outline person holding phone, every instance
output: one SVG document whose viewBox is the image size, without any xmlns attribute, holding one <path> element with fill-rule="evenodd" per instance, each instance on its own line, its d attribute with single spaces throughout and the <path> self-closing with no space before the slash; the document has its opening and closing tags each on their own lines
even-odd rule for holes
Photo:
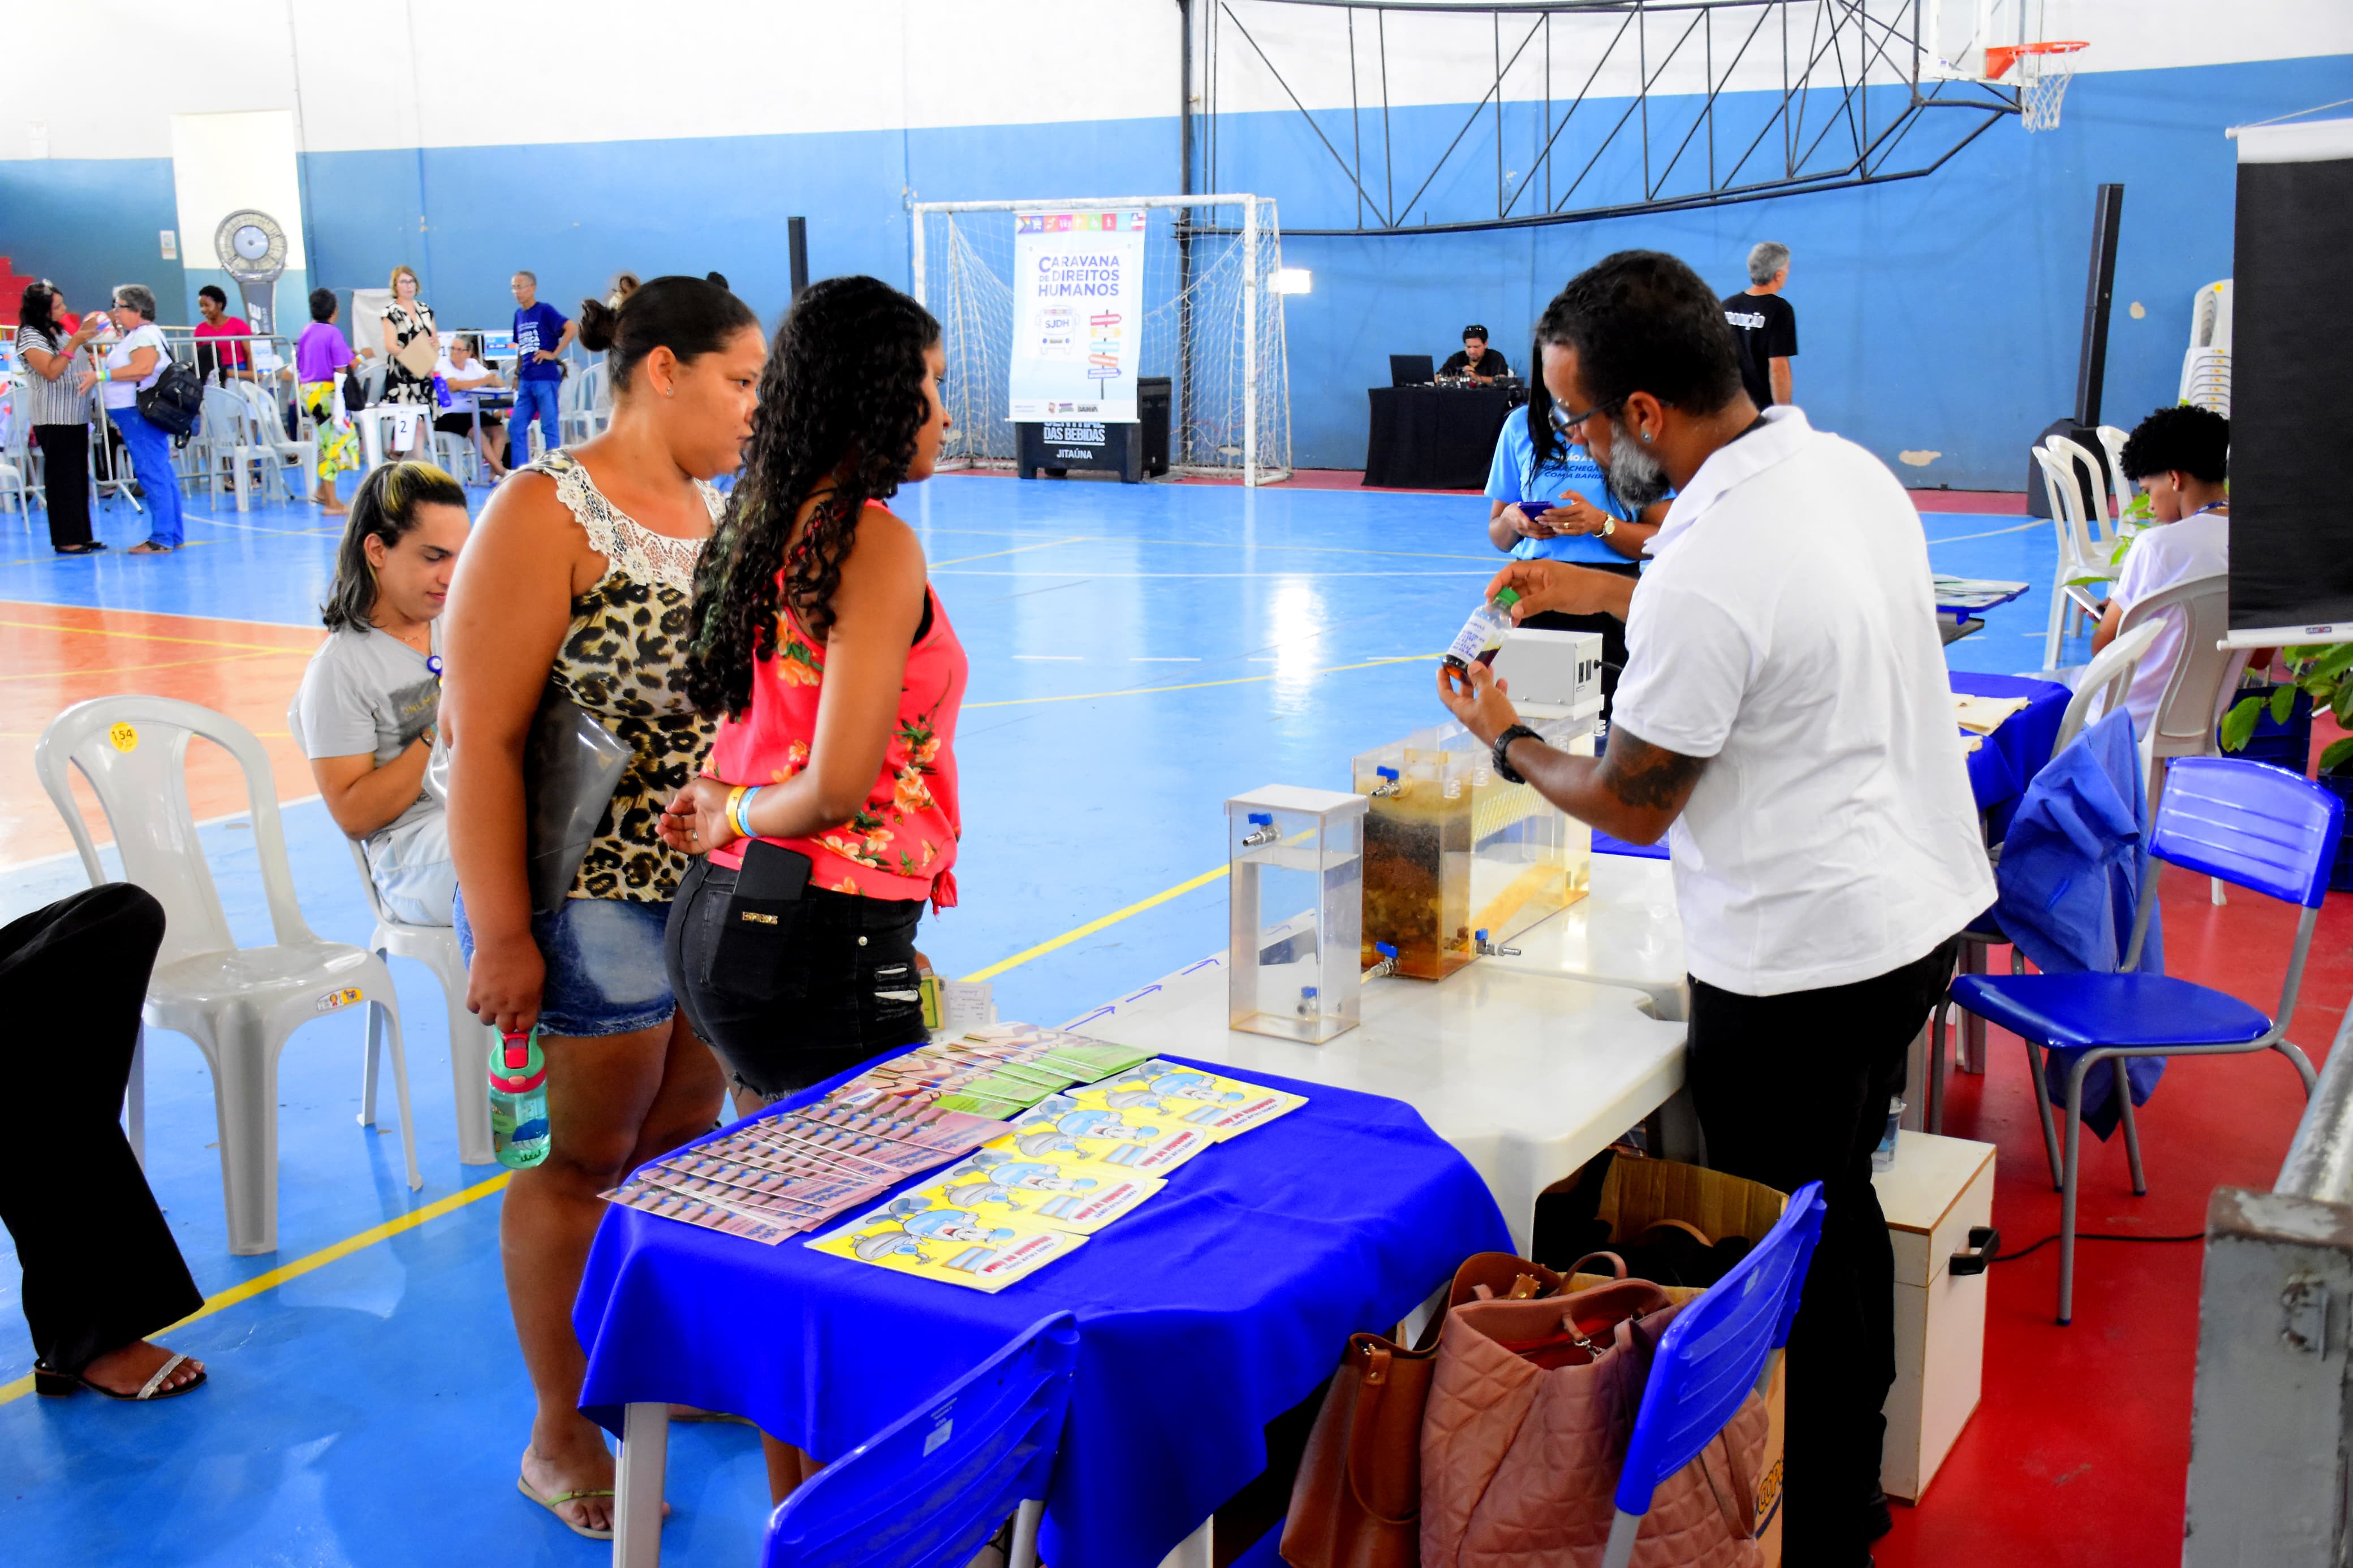
<svg viewBox="0 0 2353 1568">
<path fill-rule="evenodd" d="M 1642 551 L 1664 518 L 1665 501 L 1637 510 L 1623 504 L 1591 456 L 1556 427 L 1555 404 L 1540 377 L 1531 380 L 1529 403 L 1508 416 L 1498 439 L 1485 491 L 1490 503 L 1490 542 L 1516 560 L 1558 559 L 1626 576 L 1637 576 Z M 1544 613 L 1521 623 L 1539 629 L 1599 632 L 1603 639 L 1602 721 L 1606 724 L 1620 674 L 1627 662 L 1623 622 L 1611 616 Z"/>
<path fill-rule="evenodd" d="M 695 567 L 723 503 L 708 480 L 736 469 L 747 437 L 765 347 L 755 316 L 738 298 L 695 277 L 651 279 L 619 311 L 584 302 L 581 341 L 607 354 L 615 399 L 611 426 L 578 448 L 556 448 L 508 478 L 492 495 L 459 563 L 447 606 L 445 691 L 438 712 L 451 757 L 448 825 L 459 887 L 454 925 L 470 966 L 468 1006 L 506 1034 L 540 1027 L 548 1076 L 550 1149 L 542 1164 L 514 1173 L 501 1215 L 501 1248 L 511 1304 L 538 1408 L 520 1472 L 520 1489 L 579 1534 L 609 1539 L 614 1462 L 598 1427 L 577 1409 L 586 1360 L 569 1315 L 604 1205 L 598 1197 L 632 1168 L 711 1128 L 724 1089 L 714 1058 L 682 1019 L 664 971 L 661 936 L 687 858 L 655 838 L 660 807 L 701 768 L 712 731 L 688 692 L 684 667 Z M 565 895 L 535 908 L 525 763 L 537 713 L 561 700 L 628 747 L 630 754 Z"/>
<path fill-rule="evenodd" d="M 938 386 L 944 366 L 939 323 L 913 300 L 873 278 L 849 277 L 812 284 L 786 313 L 765 369 L 744 477 L 698 572 L 687 689 L 702 712 L 721 719 L 708 768 L 669 803 L 659 831 L 670 848 L 698 856 L 672 906 L 666 944 L 670 981 L 691 1025 L 722 1060 L 744 1114 L 884 1052 L 924 1039 L 915 932 L 925 905 L 953 906 L 960 816 L 954 737 L 968 673 L 965 655 L 934 590 L 917 534 L 885 504 L 902 484 L 929 479 L 950 421 Z M 772 1492 L 779 1500 L 817 1468 L 799 1449 L 767 1439 Z"/>
</svg>

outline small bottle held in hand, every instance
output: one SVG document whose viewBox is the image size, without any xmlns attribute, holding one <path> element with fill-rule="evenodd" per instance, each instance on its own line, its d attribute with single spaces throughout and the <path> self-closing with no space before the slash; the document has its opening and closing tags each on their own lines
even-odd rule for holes
<svg viewBox="0 0 2353 1568">
<path fill-rule="evenodd" d="M 491 1061 L 488 1078 L 489 1102 L 495 1156 L 501 1164 L 516 1171 L 534 1167 L 545 1160 L 550 1144 L 545 1064 L 535 1026 L 527 1033 L 506 1034 Z"/>
<path fill-rule="evenodd" d="M 1509 611 L 1521 598 L 1517 591 L 1506 586 L 1491 602 L 1481 605 L 1472 616 L 1443 657 L 1443 663 L 1457 668 L 1467 668 L 1472 662 L 1488 662 L 1500 647 L 1504 635 L 1514 626 Z"/>
<path fill-rule="evenodd" d="M 452 398 L 444 377 L 438 373 L 434 375 L 432 383 L 438 406 L 447 410 L 452 406 Z"/>
</svg>

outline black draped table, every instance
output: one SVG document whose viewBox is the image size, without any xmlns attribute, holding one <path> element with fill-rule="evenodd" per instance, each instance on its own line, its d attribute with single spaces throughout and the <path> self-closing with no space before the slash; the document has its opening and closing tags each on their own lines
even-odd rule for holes
<svg viewBox="0 0 2353 1568">
<path fill-rule="evenodd" d="M 1499 433 L 1520 394 L 1492 387 L 1446 388 L 1424 386 L 1369 388 L 1370 428 L 1363 484 L 1368 488 L 1483 489 Z"/>
</svg>

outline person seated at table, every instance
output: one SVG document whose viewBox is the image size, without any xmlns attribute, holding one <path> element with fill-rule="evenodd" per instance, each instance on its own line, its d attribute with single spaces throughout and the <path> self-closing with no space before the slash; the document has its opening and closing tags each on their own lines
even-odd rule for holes
<svg viewBox="0 0 2353 1568">
<path fill-rule="evenodd" d="M 203 321 L 194 329 L 199 374 L 206 379 L 254 379 L 247 339 L 253 334 L 248 321 L 228 313 L 226 292 L 217 286 L 208 284 L 198 289 L 198 310 Z M 229 339 L 214 344 L 207 339 Z"/>
<path fill-rule="evenodd" d="M 1539 379 L 1531 384 L 1529 404 L 1507 416 L 1494 451 L 1484 495 L 1490 500 L 1489 536 L 1494 546 L 1517 559 L 1557 559 L 1630 577 L 1638 575 L 1643 548 L 1663 521 L 1667 503 L 1659 500 L 1638 514 L 1617 497 L 1599 466 L 1558 422 L 1566 415 Z M 1544 613 L 1521 623 L 1537 629 L 1597 632 L 1603 637 L 1602 721 L 1606 723 L 1626 654 L 1624 623 L 1615 616 Z"/>
<path fill-rule="evenodd" d="M 2134 538 L 2091 641 L 2094 656 L 2113 641 L 2131 607 L 2152 595 L 2198 578 L 2227 573 L 2229 565 L 2228 456 L 2230 427 L 2226 417 L 2194 405 L 2160 407 L 2134 428 L 2122 451 L 2121 470 L 2148 494 L 2155 524 Z M 2138 667 L 2125 702 L 2140 737 L 2148 734 L 2186 635 L 2187 608 L 2164 611 L 2162 626 Z"/>
<path fill-rule="evenodd" d="M 351 505 L 333 586 L 321 618 L 332 634 L 312 656 L 290 712 L 290 728 L 299 738 L 331 816 L 345 835 L 363 846 L 370 878 L 387 910 L 406 924 L 450 926 L 456 884 L 445 808 L 421 786 L 436 737 L 441 682 L 438 622 L 470 527 L 463 488 L 437 466 L 413 461 L 384 464 L 364 479 Z"/>
<path fill-rule="evenodd" d="M 1465 327 L 1462 336 L 1463 349 L 1446 359 L 1437 374 L 1441 377 L 1464 378 L 1483 385 L 1510 372 L 1508 363 L 1502 354 L 1489 347 L 1488 329 L 1482 325 L 1474 324 Z"/>
<path fill-rule="evenodd" d="M 499 458 L 502 423 L 495 415 L 480 407 L 480 393 L 484 389 L 499 389 L 506 383 L 479 354 L 478 344 L 470 334 L 455 335 L 437 363 L 436 372 L 450 395 L 448 408 L 438 412 L 433 425 L 438 433 L 472 438 L 491 479 L 502 479 L 509 470 Z"/>
<path fill-rule="evenodd" d="M 670 982 L 694 1030 L 725 1067 L 743 1115 L 880 1055 L 924 1039 L 915 932 L 925 906 L 953 907 L 961 820 L 954 737 L 967 678 L 967 658 L 929 580 L 922 541 L 886 504 L 903 485 L 930 478 L 950 420 L 937 387 L 944 367 L 940 324 L 917 302 L 874 278 L 849 276 L 812 284 L 787 311 L 770 355 L 744 466 L 728 514 L 698 563 L 686 688 L 702 713 L 720 720 L 708 767 L 670 801 L 659 824 L 663 843 L 695 858 L 670 908 L 666 949 Z M 817 1468 L 808 1455 L 767 1438 L 772 1491 L 778 1500 Z"/>
</svg>

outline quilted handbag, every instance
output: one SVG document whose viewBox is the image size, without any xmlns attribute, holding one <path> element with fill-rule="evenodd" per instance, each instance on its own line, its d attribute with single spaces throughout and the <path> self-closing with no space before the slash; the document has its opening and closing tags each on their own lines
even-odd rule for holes
<svg viewBox="0 0 2353 1568">
<path fill-rule="evenodd" d="M 1614 1513 L 1613 1491 L 1657 1342 L 1680 1309 L 1660 1287 L 1643 1280 L 1620 1279 L 1574 1293 L 1468 1300 L 1447 1313 L 1432 1368 L 1422 1430 L 1419 1562 L 1428 1568 L 1593 1568 L 1599 1563 Z M 1762 1553 L 1752 1534 L 1755 1494 L 1767 1435 L 1765 1405 L 1752 1394 L 1720 1437 L 1658 1489 L 1633 1552 L 1636 1568 L 1759 1568 Z"/>
<path fill-rule="evenodd" d="M 1293 1568 L 1414 1568 L 1419 1562 L 1422 1425 L 1442 1317 L 1412 1350 L 1369 1332 L 1352 1336 L 1303 1452 L 1279 1552 Z M 1481 1253 L 1461 1265 L 1449 1291 L 1448 1307 L 1493 1299 L 1522 1300 L 1556 1295 L 1564 1284 L 1563 1275 L 1507 1253 Z M 1623 1276 L 1623 1266 L 1610 1254 L 1597 1254 Z"/>
</svg>

